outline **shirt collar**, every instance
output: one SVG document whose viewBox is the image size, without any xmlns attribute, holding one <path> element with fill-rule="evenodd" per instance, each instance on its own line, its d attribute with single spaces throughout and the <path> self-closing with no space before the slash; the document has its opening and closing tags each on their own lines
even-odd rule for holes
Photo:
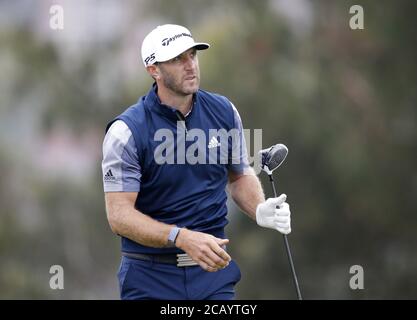
<svg viewBox="0 0 417 320">
<path fill-rule="evenodd" d="M 177 121 L 176 113 L 177 109 L 162 103 L 159 98 L 157 94 L 157 86 L 155 81 L 145 98 L 144 103 L 149 110 L 154 111 L 173 120 Z M 198 92 L 193 95 L 193 102 L 190 111 L 184 117 L 189 117 L 194 109 L 197 98 Z"/>
</svg>

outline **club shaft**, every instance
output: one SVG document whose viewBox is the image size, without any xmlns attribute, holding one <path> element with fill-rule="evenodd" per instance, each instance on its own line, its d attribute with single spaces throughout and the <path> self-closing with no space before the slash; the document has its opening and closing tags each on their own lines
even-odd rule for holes
<svg viewBox="0 0 417 320">
<path fill-rule="evenodd" d="M 291 270 L 293 278 L 293 281 L 295 286 L 298 299 L 298 300 L 302 300 L 302 296 L 300 290 L 296 273 L 293 261 L 291 252 L 287 235 L 283 234 L 284 242 L 286 251 L 290 265 Z M 274 196 L 277 197 L 277 194 L 275 185 L 272 174 L 270 174 L 269 177 L 273 190 Z"/>
</svg>

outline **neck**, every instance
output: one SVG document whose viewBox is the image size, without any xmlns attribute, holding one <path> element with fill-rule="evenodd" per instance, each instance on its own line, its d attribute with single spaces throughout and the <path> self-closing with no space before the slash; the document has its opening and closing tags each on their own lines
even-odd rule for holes
<svg viewBox="0 0 417 320">
<path fill-rule="evenodd" d="M 181 95 L 177 94 L 166 88 L 162 86 L 158 86 L 158 90 L 157 94 L 161 102 L 164 104 L 174 108 L 178 110 L 183 114 L 185 115 L 186 114 L 190 111 L 193 97 L 193 94 L 185 95 Z"/>
</svg>

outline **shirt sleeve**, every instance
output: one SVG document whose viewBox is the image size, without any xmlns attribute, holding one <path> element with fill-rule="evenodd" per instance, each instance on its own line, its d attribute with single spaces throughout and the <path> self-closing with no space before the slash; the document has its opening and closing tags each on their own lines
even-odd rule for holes
<svg viewBox="0 0 417 320">
<path fill-rule="evenodd" d="M 102 168 L 104 192 L 140 192 L 141 172 L 136 145 L 132 133 L 126 123 L 121 120 L 117 120 L 110 127 L 104 139 L 103 146 L 103 153 Z"/>
<path fill-rule="evenodd" d="M 241 118 L 235 106 L 231 103 L 233 109 L 234 117 L 234 125 L 232 137 L 231 148 L 231 156 L 229 162 L 228 169 L 234 172 L 244 174 L 250 172 L 250 168 L 249 164 L 246 143 Z"/>
</svg>

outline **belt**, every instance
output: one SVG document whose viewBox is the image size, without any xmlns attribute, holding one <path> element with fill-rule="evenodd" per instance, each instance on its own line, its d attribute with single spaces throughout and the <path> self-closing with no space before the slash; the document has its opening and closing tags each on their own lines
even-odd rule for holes
<svg viewBox="0 0 417 320">
<path fill-rule="evenodd" d="M 162 263 L 173 264 L 178 267 L 195 266 L 199 265 L 189 257 L 187 253 L 179 254 L 150 254 L 134 253 L 122 252 L 122 255 L 126 257 L 141 260 L 147 261 L 151 261 L 157 263 Z"/>
</svg>

